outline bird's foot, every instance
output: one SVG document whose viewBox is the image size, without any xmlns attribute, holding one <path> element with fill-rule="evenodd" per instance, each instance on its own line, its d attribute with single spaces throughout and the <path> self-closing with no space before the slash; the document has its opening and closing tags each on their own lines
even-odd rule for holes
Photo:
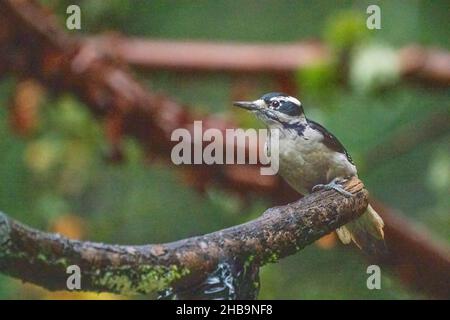
<svg viewBox="0 0 450 320">
<path fill-rule="evenodd" d="M 334 190 L 339 193 L 347 197 L 351 197 L 352 195 L 353 194 L 347 191 L 342 187 L 341 183 L 343 183 L 348 180 L 347 179 L 337 178 L 333 179 L 330 183 L 326 184 L 319 184 L 313 187 L 312 190 L 314 192 L 321 190 Z"/>
</svg>

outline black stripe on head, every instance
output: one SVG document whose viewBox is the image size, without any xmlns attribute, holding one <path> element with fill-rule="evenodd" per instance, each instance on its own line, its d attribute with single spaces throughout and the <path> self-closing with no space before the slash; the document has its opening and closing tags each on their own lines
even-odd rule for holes
<svg viewBox="0 0 450 320">
<path fill-rule="evenodd" d="M 293 102 L 289 101 L 285 101 L 284 103 L 283 101 L 278 111 L 288 115 L 291 116 L 300 116 L 302 112 L 301 109 L 302 108 Z"/>
<path fill-rule="evenodd" d="M 288 95 L 283 93 L 277 92 L 273 92 L 265 94 L 259 99 L 264 100 L 265 103 L 269 104 L 271 99 L 275 97 L 287 97 Z"/>
<path fill-rule="evenodd" d="M 277 112 L 293 117 L 299 116 L 303 113 L 303 109 L 300 102 L 295 98 L 283 93 L 277 92 L 271 92 L 273 93 L 268 93 L 264 95 L 260 98 L 264 101 L 269 108 Z"/>
</svg>

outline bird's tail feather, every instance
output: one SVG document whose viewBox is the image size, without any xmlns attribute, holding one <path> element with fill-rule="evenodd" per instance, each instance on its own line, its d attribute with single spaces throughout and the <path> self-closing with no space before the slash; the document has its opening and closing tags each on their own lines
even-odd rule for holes
<svg viewBox="0 0 450 320">
<path fill-rule="evenodd" d="M 374 209 L 369 205 L 364 213 L 357 219 L 352 221 L 336 230 L 338 236 L 343 243 L 347 244 L 352 241 L 361 249 L 366 253 L 370 255 L 383 255 L 387 253 L 387 249 L 384 240 L 384 233 L 383 231 L 384 223 L 382 219 Z"/>
</svg>

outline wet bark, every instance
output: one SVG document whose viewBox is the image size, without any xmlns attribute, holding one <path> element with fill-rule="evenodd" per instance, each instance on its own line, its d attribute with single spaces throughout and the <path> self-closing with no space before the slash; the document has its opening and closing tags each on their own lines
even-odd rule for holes
<svg viewBox="0 0 450 320">
<path fill-rule="evenodd" d="M 346 183 L 345 188 L 355 195 L 348 198 L 334 191 L 319 191 L 290 204 L 268 209 L 258 218 L 243 224 L 204 235 L 168 243 L 137 246 L 115 245 L 71 240 L 57 234 L 45 233 L 26 226 L 2 214 L 0 216 L 0 272 L 44 287 L 51 290 L 67 290 L 67 267 L 71 265 L 80 266 L 82 277 L 81 290 L 114 292 L 125 294 L 150 293 L 173 287 L 179 288 L 195 286 L 217 268 L 218 264 L 224 261 L 238 260 L 245 266 L 245 262 L 261 266 L 295 253 L 316 240 L 362 214 L 368 203 L 368 194 L 361 181 L 355 178 Z"/>
</svg>

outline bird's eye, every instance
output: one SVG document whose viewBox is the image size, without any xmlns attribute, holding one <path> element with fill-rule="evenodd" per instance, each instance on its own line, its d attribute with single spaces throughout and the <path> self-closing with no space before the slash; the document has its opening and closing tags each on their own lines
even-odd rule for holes
<svg viewBox="0 0 450 320">
<path fill-rule="evenodd" d="M 272 102 L 271 105 L 272 108 L 278 108 L 280 104 L 278 100 L 277 102 L 276 100 Z"/>
</svg>

